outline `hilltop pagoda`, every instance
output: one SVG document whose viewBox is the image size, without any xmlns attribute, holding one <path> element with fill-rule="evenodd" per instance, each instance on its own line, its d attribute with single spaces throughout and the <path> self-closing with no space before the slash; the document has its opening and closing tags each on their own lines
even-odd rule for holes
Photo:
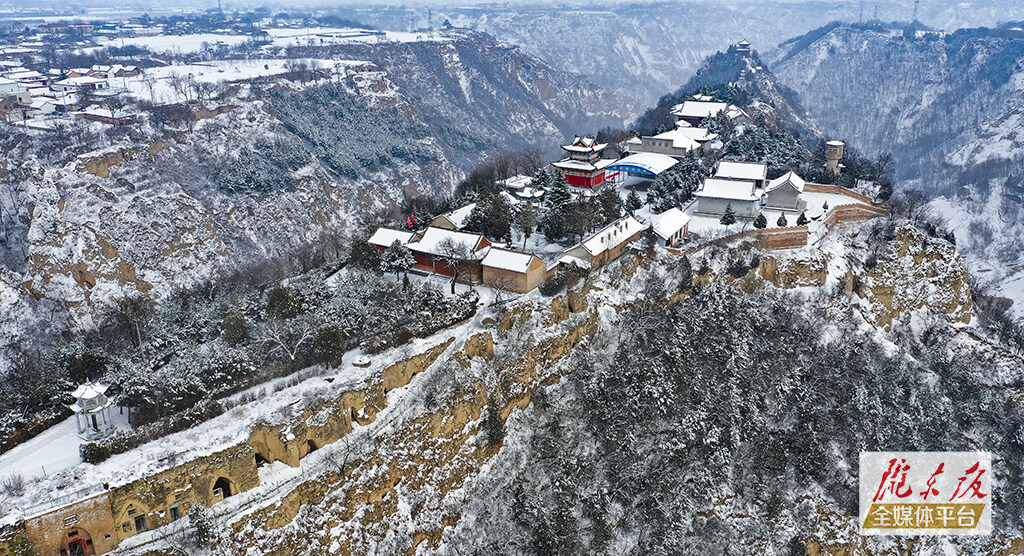
<svg viewBox="0 0 1024 556">
<path fill-rule="evenodd" d="M 577 187 L 592 188 L 601 184 L 611 176 L 605 174 L 605 169 L 616 161 L 614 160 L 600 158 L 601 152 L 607 147 L 607 143 L 597 143 L 594 138 L 575 136 L 571 144 L 560 147 L 568 153 L 568 158 L 552 163 L 552 166 L 562 171 L 568 185 Z"/>
</svg>

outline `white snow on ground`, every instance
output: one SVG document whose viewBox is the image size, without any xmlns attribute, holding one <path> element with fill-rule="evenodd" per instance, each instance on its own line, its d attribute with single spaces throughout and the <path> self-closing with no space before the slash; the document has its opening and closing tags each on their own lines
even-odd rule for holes
<svg viewBox="0 0 1024 556">
<path fill-rule="evenodd" d="M 70 463 L 65 454 L 57 459 L 63 461 L 66 467 L 63 472 L 53 475 L 47 468 L 47 476 L 28 481 L 23 495 L 15 499 L 0 493 L 0 504 L 10 512 L 0 518 L 0 526 L 14 522 L 28 512 L 38 513 L 47 509 L 47 500 L 54 500 L 57 493 L 80 489 L 93 489 L 105 483 L 112 487 L 126 484 L 138 479 L 243 442 L 257 422 L 282 423 L 302 409 L 306 401 L 335 396 L 339 392 L 358 388 L 369 378 L 391 363 L 424 351 L 452 334 L 450 329 L 426 339 L 415 339 L 406 345 L 371 356 L 372 365 L 367 368 L 354 367 L 352 360 L 362 353 L 357 349 L 346 353 L 339 368 L 318 373 L 316 368 L 305 369 L 313 375 L 296 385 L 275 392 L 263 384 L 263 394 L 253 401 L 234 408 L 224 414 L 192 428 L 148 443 L 126 453 L 115 455 L 100 464 Z M 41 435 L 42 440 L 28 446 L 15 456 L 28 471 L 51 456 L 47 440 L 63 440 L 76 451 L 80 440 L 71 441 L 59 425 Z M 59 497 L 52 507 L 69 501 Z"/>
<path fill-rule="evenodd" d="M 273 45 L 283 47 L 294 46 L 363 43 L 394 42 L 448 41 L 453 39 L 442 35 L 427 33 L 415 33 L 395 31 L 378 31 L 338 28 L 330 28 L 316 27 L 314 28 L 288 29 L 267 29 L 268 34 L 272 37 Z"/>
<path fill-rule="evenodd" d="M 214 46 L 221 44 L 229 46 L 235 46 L 253 38 L 246 35 L 237 35 L 202 33 L 201 34 L 179 35 L 169 35 L 134 37 L 116 38 L 100 43 L 102 47 L 138 46 L 147 48 L 156 53 L 162 53 L 169 52 L 177 54 L 185 54 L 198 52 L 202 50 L 204 44 Z"/>
<path fill-rule="evenodd" d="M 176 65 L 153 68 L 138 76 L 127 78 L 116 78 L 112 80 L 114 86 L 124 87 L 140 99 L 157 103 L 166 102 L 178 102 L 183 100 L 173 87 L 171 81 L 172 76 L 192 77 L 195 81 L 214 83 L 224 83 L 278 75 L 288 72 L 286 64 L 299 62 L 316 63 L 323 69 L 366 63 L 359 61 L 324 60 L 308 59 L 290 60 L 280 59 L 246 59 L 244 60 L 219 60 L 186 65 Z M 151 93 L 149 82 L 153 85 Z"/>
<path fill-rule="evenodd" d="M 81 463 L 78 447 L 84 440 L 77 436 L 76 417 L 72 416 L 31 439 L 0 455 L 0 477 L 11 475 L 20 475 L 27 480 L 52 475 Z M 115 426 L 120 429 L 128 428 L 128 413 L 126 409 L 123 414 L 119 408 L 112 407 L 110 415 Z"/>
<path fill-rule="evenodd" d="M 414 33 L 394 31 L 378 31 L 338 28 L 313 27 L 307 28 L 267 29 L 272 45 L 279 47 L 336 44 L 396 42 L 444 41 L 453 39 L 440 35 L 428 33 Z M 212 33 L 202 33 L 186 35 L 167 35 L 110 39 L 100 43 L 100 47 L 138 46 L 147 48 L 156 53 L 186 54 L 200 52 L 206 47 L 214 47 L 221 45 L 231 47 L 253 40 L 253 36 Z M 97 48 L 84 49 L 85 53 Z"/>
</svg>

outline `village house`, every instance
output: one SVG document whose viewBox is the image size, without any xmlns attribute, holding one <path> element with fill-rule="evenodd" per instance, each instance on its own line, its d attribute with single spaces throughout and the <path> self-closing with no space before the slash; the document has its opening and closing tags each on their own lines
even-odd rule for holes
<svg viewBox="0 0 1024 556">
<path fill-rule="evenodd" d="M 482 282 L 482 273 L 481 262 L 491 244 L 486 238 L 479 234 L 466 233 L 435 227 L 428 227 L 422 234 L 420 238 L 407 244 L 415 259 L 414 268 L 421 271 L 437 273 L 448 276 L 456 276 L 474 284 Z"/>
<path fill-rule="evenodd" d="M 563 264 L 574 264 L 589 268 L 597 268 L 617 259 L 628 244 L 639 239 L 643 231 L 647 227 L 631 216 L 626 216 L 615 221 L 575 246 L 567 250 L 559 262 Z"/>
<path fill-rule="evenodd" d="M 520 293 L 527 293 L 542 284 L 546 280 L 547 267 L 546 263 L 534 255 L 497 247 L 491 247 L 482 261 L 483 276 L 482 280 L 484 284 Z"/>
<path fill-rule="evenodd" d="M 672 247 L 679 245 L 687 237 L 687 230 L 691 217 L 684 213 L 679 207 L 674 207 L 664 212 L 656 215 L 651 218 L 651 229 L 663 246 Z"/>
<path fill-rule="evenodd" d="M 367 241 L 371 245 L 375 247 L 381 254 L 397 240 L 400 244 L 404 245 L 417 239 L 417 235 L 415 232 L 388 228 L 380 227 L 371 236 Z"/>
<path fill-rule="evenodd" d="M 560 170 L 564 176 L 566 183 L 571 186 L 589 188 L 597 187 L 612 176 L 607 174 L 606 169 L 616 160 L 600 158 L 601 152 L 607 147 L 607 143 L 597 143 L 594 138 L 575 136 L 571 144 L 560 147 L 568 153 L 567 158 L 550 164 Z"/>
<path fill-rule="evenodd" d="M 104 108 L 98 105 L 93 105 L 78 114 L 86 120 L 117 126 L 130 125 L 136 123 L 137 119 L 137 115 L 133 114 L 119 115 L 115 115 L 110 109 Z"/>
<path fill-rule="evenodd" d="M 25 88 L 18 82 L 5 77 L 0 77 L 0 96 L 11 94 L 15 94 L 22 91 Z"/>
<path fill-rule="evenodd" d="M 55 82 L 51 87 L 58 92 L 82 92 L 102 90 L 108 88 L 109 84 L 107 80 L 86 75 L 78 77 L 71 77 Z"/>
</svg>

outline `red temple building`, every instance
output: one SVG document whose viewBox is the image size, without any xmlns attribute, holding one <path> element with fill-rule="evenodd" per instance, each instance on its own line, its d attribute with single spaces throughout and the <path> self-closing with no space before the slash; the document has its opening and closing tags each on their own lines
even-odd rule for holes
<svg viewBox="0 0 1024 556">
<path fill-rule="evenodd" d="M 599 185 L 612 176 L 607 176 L 604 170 L 616 160 L 600 158 L 601 152 L 607 147 L 607 143 L 597 143 L 594 138 L 576 136 L 570 145 L 563 145 L 561 148 L 568 152 L 569 157 L 557 162 L 552 162 L 552 166 L 561 170 L 565 178 L 566 183 L 571 186 L 591 188 Z"/>
</svg>

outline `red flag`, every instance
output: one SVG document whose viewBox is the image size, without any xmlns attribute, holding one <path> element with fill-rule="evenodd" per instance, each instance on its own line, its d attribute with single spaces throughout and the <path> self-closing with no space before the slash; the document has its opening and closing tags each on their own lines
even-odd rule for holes
<svg viewBox="0 0 1024 556">
<path fill-rule="evenodd" d="M 417 225 L 419 224 L 418 220 L 416 218 L 414 213 L 412 213 L 411 216 L 412 222 Z"/>
<path fill-rule="evenodd" d="M 411 217 L 407 217 L 407 227 L 411 228 L 412 226 L 412 224 Z"/>
</svg>

